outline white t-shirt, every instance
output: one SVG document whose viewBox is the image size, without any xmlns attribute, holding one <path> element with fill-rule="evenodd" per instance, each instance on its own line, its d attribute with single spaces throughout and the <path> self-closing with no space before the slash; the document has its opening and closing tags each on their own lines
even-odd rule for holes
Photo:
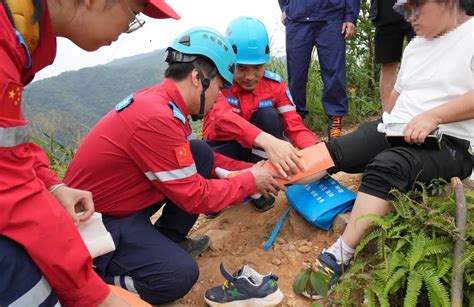
<svg viewBox="0 0 474 307">
<path fill-rule="evenodd" d="M 474 89 L 474 18 L 470 18 L 456 29 L 437 38 L 429 40 L 425 38 L 417 36 L 409 43 L 404 52 L 398 77 L 394 88 L 400 95 L 391 113 L 383 113 L 383 123 L 408 123 L 414 116 L 448 102 L 454 98 L 465 94 Z M 443 133 L 467 140 L 474 146 L 474 119 L 442 125 L 440 127 Z"/>
</svg>

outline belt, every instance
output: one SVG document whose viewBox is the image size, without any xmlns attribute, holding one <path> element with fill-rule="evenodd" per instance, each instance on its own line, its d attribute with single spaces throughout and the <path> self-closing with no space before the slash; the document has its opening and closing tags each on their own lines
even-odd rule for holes
<svg viewBox="0 0 474 307">
<path fill-rule="evenodd" d="M 4 128 L 0 127 L 0 147 L 12 147 L 29 142 L 29 126 L 25 125 L 25 126 L 12 127 Z"/>
</svg>

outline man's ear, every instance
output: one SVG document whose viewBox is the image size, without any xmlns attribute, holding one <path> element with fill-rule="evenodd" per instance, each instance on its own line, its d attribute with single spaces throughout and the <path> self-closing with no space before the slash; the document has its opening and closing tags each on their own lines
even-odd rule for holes
<svg viewBox="0 0 474 307">
<path fill-rule="evenodd" d="M 191 77 L 192 83 L 194 86 L 198 87 L 201 83 L 200 77 L 198 71 L 195 69 L 193 69 L 191 73 Z"/>
</svg>

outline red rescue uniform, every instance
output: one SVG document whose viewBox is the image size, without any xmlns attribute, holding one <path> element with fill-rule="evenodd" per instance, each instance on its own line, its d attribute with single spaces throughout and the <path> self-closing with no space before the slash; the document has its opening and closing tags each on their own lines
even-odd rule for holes
<svg viewBox="0 0 474 307">
<path fill-rule="evenodd" d="M 61 182 L 49 168 L 48 159 L 44 151 L 38 146 L 29 142 L 27 121 L 22 117 L 21 108 L 23 87 L 29 83 L 37 72 L 53 62 L 56 52 L 56 38 L 53 34 L 46 1 L 40 1 L 43 7 L 41 19 L 41 40 L 31 56 L 10 22 L 4 7 L 0 3 L 0 184 L 0 234 L 20 243 L 29 254 L 54 290 L 63 305 L 72 306 L 93 306 L 101 302 L 108 294 L 110 290 L 92 269 L 92 260 L 71 218 L 46 188 Z"/>
<path fill-rule="evenodd" d="M 249 172 L 245 172 L 241 175 L 227 179 L 206 179 L 197 173 L 196 166 L 190 150 L 189 140 L 192 139 L 192 131 L 187 118 L 187 108 L 181 95 L 172 81 L 166 78 L 161 84 L 140 91 L 120 103 L 95 126 L 81 144 L 65 175 L 65 182 L 74 187 L 87 190 L 93 193 L 96 210 L 107 215 L 118 216 L 128 216 L 160 201 L 166 197 L 187 213 L 194 214 L 220 211 L 229 205 L 241 203 L 245 197 L 256 192 L 254 176 Z M 242 170 L 253 165 L 249 163 L 236 161 L 216 153 L 213 168 L 218 166 L 230 170 Z"/>
<path fill-rule="evenodd" d="M 220 141 L 236 141 L 246 148 L 252 148 L 256 137 L 262 131 L 257 127 L 251 124 L 250 120 L 254 112 L 262 108 L 272 107 L 277 109 L 281 116 L 284 132 L 293 145 L 301 149 L 313 145 L 319 141 L 315 134 L 305 127 L 301 118 L 297 112 L 289 91 L 279 75 L 266 71 L 264 77 L 257 85 L 253 91 L 247 91 L 234 82 L 232 89 L 224 89 L 219 99 L 205 118 L 203 126 L 203 136 L 205 140 Z"/>
</svg>

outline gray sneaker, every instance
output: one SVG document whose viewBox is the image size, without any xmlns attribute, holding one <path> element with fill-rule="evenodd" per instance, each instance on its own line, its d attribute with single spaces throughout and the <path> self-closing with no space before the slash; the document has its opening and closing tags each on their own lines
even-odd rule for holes
<svg viewBox="0 0 474 307">
<path fill-rule="evenodd" d="M 191 256 L 196 257 L 207 249 L 210 245 L 210 239 L 208 236 L 204 235 L 203 236 L 199 236 L 193 239 L 187 238 L 183 241 L 178 243 L 184 250 L 188 252 Z"/>
</svg>

